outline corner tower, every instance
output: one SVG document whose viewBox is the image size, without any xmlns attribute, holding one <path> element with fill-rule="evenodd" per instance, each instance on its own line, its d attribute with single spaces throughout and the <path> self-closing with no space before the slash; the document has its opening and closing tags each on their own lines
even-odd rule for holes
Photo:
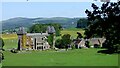
<svg viewBox="0 0 120 68">
<path fill-rule="evenodd" d="M 26 37 L 26 33 L 24 29 L 24 27 L 20 27 L 17 33 L 18 37 L 18 48 L 16 49 L 21 50 L 22 50 L 26 48 L 26 42 L 27 38 Z"/>
</svg>

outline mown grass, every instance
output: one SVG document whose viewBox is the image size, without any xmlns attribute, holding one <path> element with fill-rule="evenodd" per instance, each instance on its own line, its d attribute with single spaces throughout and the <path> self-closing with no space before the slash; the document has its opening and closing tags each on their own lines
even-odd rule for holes
<svg viewBox="0 0 120 68">
<path fill-rule="evenodd" d="M 107 54 L 98 54 L 97 51 L 101 49 L 77 49 L 79 50 L 74 49 L 76 50 L 62 51 L 57 52 L 59 51 L 33 51 L 23 52 L 16 54 L 12 53 L 8 51 L 6 51 L 4 52 L 5 58 L 5 60 L 3 62 L 3 66 L 118 66 L 118 55 L 116 54 L 109 55 Z"/>
</svg>

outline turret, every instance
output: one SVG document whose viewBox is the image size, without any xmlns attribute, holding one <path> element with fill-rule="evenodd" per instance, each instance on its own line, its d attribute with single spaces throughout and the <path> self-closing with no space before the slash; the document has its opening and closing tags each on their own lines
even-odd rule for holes
<svg viewBox="0 0 120 68">
<path fill-rule="evenodd" d="M 25 48 L 26 44 L 26 33 L 24 29 L 24 27 L 20 27 L 18 31 L 17 30 L 18 40 L 18 50 L 21 50 Z"/>
<path fill-rule="evenodd" d="M 48 34 L 51 36 L 52 36 L 53 40 L 51 41 L 53 42 L 52 47 L 54 50 L 55 46 L 55 36 L 56 38 L 55 34 L 56 32 L 54 27 L 52 26 L 48 26 L 47 29 Z"/>
</svg>

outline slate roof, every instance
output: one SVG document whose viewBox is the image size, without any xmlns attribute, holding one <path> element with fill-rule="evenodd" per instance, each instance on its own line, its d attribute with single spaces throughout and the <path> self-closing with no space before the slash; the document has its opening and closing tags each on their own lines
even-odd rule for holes
<svg viewBox="0 0 120 68">
<path fill-rule="evenodd" d="M 47 28 L 47 32 L 50 33 L 55 33 L 56 32 L 54 27 L 52 26 L 48 26 Z"/>
<path fill-rule="evenodd" d="M 48 36 L 48 33 L 27 33 L 27 36 L 39 37 L 42 36 L 40 37 L 44 36 Z"/>
<path fill-rule="evenodd" d="M 24 27 L 20 27 L 18 31 L 17 32 L 18 35 L 21 35 L 26 34 L 26 30 L 25 32 Z"/>
<path fill-rule="evenodd" d="M 92 45 L 97 44 L 104 43 L 106 39 L 104 38 L 90 38 L 92 39 L 87 39 Z M 87 40 L 83 39 L 85 40 L 80 40 L 82 41 L 77 44 L 82 44 Z M 79 40 L 75 40 L 73 41 L 77 41 Z"/>
</svg>

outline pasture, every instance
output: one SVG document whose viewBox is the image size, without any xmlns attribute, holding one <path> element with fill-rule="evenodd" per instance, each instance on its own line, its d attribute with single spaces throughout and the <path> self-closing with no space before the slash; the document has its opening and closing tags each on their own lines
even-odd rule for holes
<svg viewBox="0 0 120 68">
<path fill-rule="evenodd" d="M 118 66 L 118 55 L 116 54 L 108 55 L 110 54 L 98 54 L 97 51 L 101 49 L 76 49 L 78 50 L 74 49 L 76 50 L 62 51 L 55 51 L 51 50 L 45 51 L 25 51 L 15 54 L 8 51 L 6 51 L 4 52 L 5 58 L 5 60 L 3 60 L 3 66 Z"/>
<path fill-rule="evenodd" d="M 86 32 L 82 29 L 74 28 L 68 28 L 70 29 L 65 29 L 61 31 L 61 35 L 68 34 L 72 35 L 71 36 L 71 37 L 76 38 L 77 36 L 77 32 L 80 32 L 84 37 L 84 32 Z"/>
<path fill-rule="evenodd" d="M 2 37 L 4 41 L 5 44 L 3 48 L 6 50 L 10 49 L 18 47 L 17 46 L 17 38 L 18 40 L 17 34 L 3 34 Z"/>
</svg>

